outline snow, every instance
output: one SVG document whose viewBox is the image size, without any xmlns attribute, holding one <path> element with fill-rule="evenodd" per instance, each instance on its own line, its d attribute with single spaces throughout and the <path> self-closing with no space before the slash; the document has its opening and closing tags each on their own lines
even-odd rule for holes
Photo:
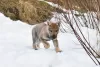
<svg viewBox="0 0 100 67">
<path fill-rule="evenodd" d="M 97 67 L 89 57 L 81 46 L 78 42 L 74 35 L 69 33 L 59 33 L 58 35 L 59 45 L 60 47 L 63 52 L 59 53 L 56 53 L 54 49 L 54 47 L 51 40 L 49 43 L 51 44 L 51 47 L 48 49 L 44 49 L 42 43 L 41 44 L 41 48 L 38 50 L 36 50 L 32 49 L 32 42 L 31 31 L 34 26 L 29 25 L 25 23 L 23 23 L 20 21 L 13 21 L 6 17 L 2 14 L 0 12 L 0 67 Z"/>
</svg>

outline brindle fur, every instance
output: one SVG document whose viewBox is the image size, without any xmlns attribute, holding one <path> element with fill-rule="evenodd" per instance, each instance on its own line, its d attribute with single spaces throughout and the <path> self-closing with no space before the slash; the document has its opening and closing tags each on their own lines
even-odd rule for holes
<svg viewBox="0 0 100 67">
<path fill-rule="evenodd" d="M 59 29 L 59 23 L 55 23 L 49 22 L 47 24 L 43 23 L 37 24 L 32 30 L 33 46 L 33 47 L 36 51 L 39 47 L 39 45 L 41 41 L 46 49 L 50 47 L 49 43 L 46 41 L 48 41 L 52 40 L 55 48 L 56 53 L 57 52 L 61 52 L 61 51 L 58 44 L 57 36 Z"/>
</svg>

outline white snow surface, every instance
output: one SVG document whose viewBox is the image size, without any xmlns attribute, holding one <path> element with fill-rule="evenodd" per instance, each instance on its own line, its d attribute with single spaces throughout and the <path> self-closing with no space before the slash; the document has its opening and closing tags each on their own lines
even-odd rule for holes
<svg viewBox="0 0 100 67">
<path fill-rule="evenodd" d="M 59 43 L 60 49 L 64 52 L 58 53 L 56 53 L 54 49 L 54 47 L 51 40 L 50 42 L 49 42 L 51 46 L 49 49 L 44 49 L 43 45 L 42 44 L 41 42 L 40 46 L 42 47 L 38 50 L 36 50 L 32 49 L 32 38 L 31 31 L 34 26 L 31 26 L 25 23 L 23 23 L 20 21 L 13 21 L 6 17 L 2 14 L 0 12 L 0 67 L 97 67 L 89 57 L 81 46 L 78 42 L 74 35 L 69 33 L 59 33 L 58 36 Z"/>
</svg>

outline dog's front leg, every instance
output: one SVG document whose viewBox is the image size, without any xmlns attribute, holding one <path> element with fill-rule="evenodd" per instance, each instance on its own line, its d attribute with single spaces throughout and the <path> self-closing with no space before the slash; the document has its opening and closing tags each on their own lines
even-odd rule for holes
<svg viewBox="0 0 100 67">
<path fill-rule="evenodd" d="M 55 51 L 57 52 L 61 52 L 61 51 L 58 44 L 58 40 L 56 39 L 52 41 L 54 42 L 53 43 L 55 47 Z"/>
<path fill-rule="evenodd" d="M 42 40 L 42 42 L 45 48 L 48 49 L 50 46 L 48 42 L 44 40 Z"/>
</svg>

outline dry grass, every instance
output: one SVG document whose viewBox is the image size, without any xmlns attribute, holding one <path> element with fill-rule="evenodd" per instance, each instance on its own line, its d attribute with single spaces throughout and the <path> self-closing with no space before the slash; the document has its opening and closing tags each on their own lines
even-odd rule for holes
<svg viewBox="0 0 100 67">
<path fill-rule="evenodd" d="M 1 0 L 0 3 L 0 12 L 4 13 L 5 16 L 6 14 L 6 16 L 11 18 L 13 20 L 20 20 L 27 23 L 32 24 L 36 24 L 44 21 L 48 19 L 49 17 L 50 19 L 52 15 L 51 12 L 55 10 L 55 9 L 48 4 L 44 2 L 35 0 Z"/>
</svg>

